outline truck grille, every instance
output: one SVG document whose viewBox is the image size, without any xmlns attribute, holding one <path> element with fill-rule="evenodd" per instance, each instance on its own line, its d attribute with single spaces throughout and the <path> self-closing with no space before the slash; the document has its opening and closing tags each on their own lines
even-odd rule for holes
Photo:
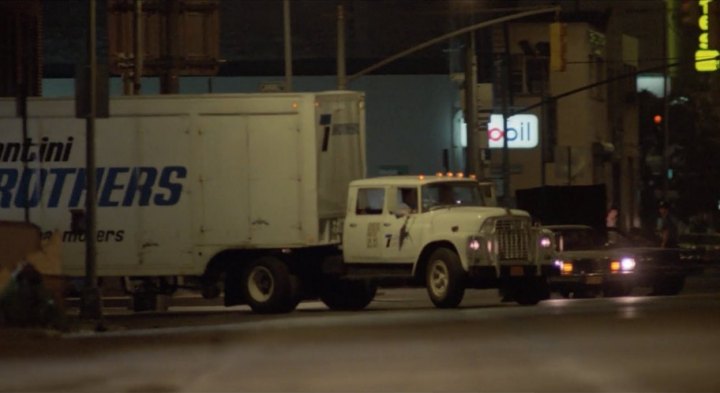
<svg viewBox="0 0 720 393">
<path fill-rule="evenodd" d="M 529 256 L 529 249 L 528 245 L 529 239 L 528 233 L 529 229 L 527 220 L 512 218 L 503 218 L 496 221 L 495 231 L 498 247 L 498 257 L 500 261 L 507 260 L 526 260 Z"/>
</svg>

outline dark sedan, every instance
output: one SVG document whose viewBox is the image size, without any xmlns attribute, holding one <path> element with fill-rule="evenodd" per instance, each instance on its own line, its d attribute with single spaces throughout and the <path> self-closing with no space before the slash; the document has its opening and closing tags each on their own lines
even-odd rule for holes
<svg viewBox="0 0 720 393">
<path fill-rule="evenodd" d="M 698 263 L 700 268 L 705 267 L 708 265 L 720 263 L 720 234 L 716 233 L 688 233 L 684 234 L 681 234 L 678 239 L 679 247 L 685 250 Z"/>
<path fill-rule="evenodd" d="M 631 239 L 618 231 L 602 233 L 588 226 L 580 225 L 555 225 L 545 227 L 554 233 L 557 250 L 556 263 L 561 275 L 549 278 L 551 290 L 565 297 L 591 297 L 600 294 L 607 296 L 626 296 L 636 287 L 650 287 L 655 295 L 676 295 L 682 290 L 686 276 L 689 270 L 678 249 L 667 249 L 651 246 L 638 239 Z"/>
</svg>

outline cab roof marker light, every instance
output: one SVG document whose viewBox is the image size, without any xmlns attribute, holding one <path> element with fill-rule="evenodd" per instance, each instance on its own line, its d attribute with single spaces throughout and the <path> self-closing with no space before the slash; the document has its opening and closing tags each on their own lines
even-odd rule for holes
<svg viewBox="0 0 720 393">
<path fill-rule="evenodd" d="M 441 177 L 443 177 L 443 173 L 442 172 L 438 172 L 437 171 L 436 176 Z"/>
<path fill-rule="evenodd" d="M 478 177 L 474 174 L 470 174 L 469 177 L 471 179 L 476 180 L 477 178 Z"/>
<path fill-rule="evenodd" d="M 453 177 L 455 175 L 451 172 L 447 172 L 447 176 L 449 177 Z"/>
<path fill-rule="evenodd" d="M 419 180 L 423 180 L 425 179 L 425 175 L 424 174 L 420 174 L 419 176 L 418 174 L 418 178 Z"/>
<path fill-rule="evenodd" d="M 460 178 L 464 178 L 465 177 L 464 173 L 460 172 L 459 171 L 456 175 L 456 177 Z"/>
</svg>

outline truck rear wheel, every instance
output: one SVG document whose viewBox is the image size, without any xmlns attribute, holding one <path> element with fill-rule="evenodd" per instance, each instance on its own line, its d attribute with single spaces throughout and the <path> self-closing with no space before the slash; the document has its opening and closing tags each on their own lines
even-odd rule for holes
<svg viewBox="0 0 720 393">
<path fill-rule="evenodd" d="M 275 257 L 262 257 L 252 262 L 244 271 L 242 276 L 241 287 L 245 299 L 254 312 L 266 314 L 271 313 L 284 313 L 293 311 L 299 302 L 300 298 L 298 292 L 298 278 L 290 273 L 285 263 Z"/>
<path fill-rule="evenodd" d="M 377 286 L 371 283 L 364 281 L 330 279 L 325 283 L 321 289 L 320 298 L 326 306 L 332 310 L 361 310 L 371 303 L 375 296 L 377 291 Z"/>
<path fill-rule="evenodd" d="M 437 248 L 430 256 L 426 271 L 426 285 L 429 297 L 435 306 L 439 308 L 453 308 L 458 306 L 461 302 L 464 296 L 465 288 L 465 273 L 462 269 L 458 255 L 452 250 L 445 248 Z"/>
</svg>

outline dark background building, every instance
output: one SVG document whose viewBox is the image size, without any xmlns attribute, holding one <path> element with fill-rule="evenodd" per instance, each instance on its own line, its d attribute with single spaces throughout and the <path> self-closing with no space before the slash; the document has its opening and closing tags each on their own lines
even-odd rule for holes
<svg viewBox="0 0 720 393">
<path fill-rule="evenodd" d="M 663 79 L 664 74 L 670 76 L 667 96 L 636 93 L 634 76 L 609 83 L 602 99 L 606 100 L 611 139 L 616 147 L 631 131 L 637 132 L 642 180 L 638 191 L 643 202 L 643 216 L 652 217 L 657 199 L 672 199 L 683 215 L 690 216 L 700 211 L 717 211 L 720 188 L 707 180 L 720 175 L 720 164 L 713 158 L 720 147 L 720 132 L 717 126 L 720 91 L 717 73 L 699 73 L 694 70 L 694 53 L 698 44 L 699 0 L 572 0 L 554 1 L 530 0 L 291 0 L 293 71 L 298 76 L 334 76 L 336 71 L 338 5 L 342 5 L 346 16 L 347 68 L 351 74 L 405 49 L 470 24 L 532 7 L 559 4 L 562 8 L 557 20 L 573 23 L 586 23 L 607 36 L 609 52 L 618 56 L 622 34 L 638 40 L 637 62 L 632 66 L 617 58 L 606 58 L 599 62 L 597 72 L 608 79 L 635 72 Z M 0 41 L 0 96 L 15 96 L 20 82 L 27 80 L 30 94 L 42 94 L 41 78 L 73 78 L 77 64 L 85 61 L 87 6 L 86 0 L 0 1 L 2 37 Z M 283 0 L 220 0 L 218 4 L 219 26 L 219 76 L 238 77 L 258 76 L 281 77 L 283 73 Z M 449 75 L 463 72 L 465 38 L 457 38 L 419 51 L 379 69 L 375 74 L 398 75 Z M 503 51 L 497 35 L 489 29 L 476 32 L 479 82 L 494 83 L 497 77 L 496 56 Z M 98 0 L 98 54 L 101 63 L 109 61 L 108 0 Z M 627 130 L 621 120 L 626 107 L 637 105 L 637 130 Z M 620 190 L 623 166 L 615 163 L 611 190 Z M 516 23 L 550 23 L 555 15 L 524 19 Z M 528 91 L 522 83 L 511 84 L 515 93 L 540 94 L 538 90 Z M 590 59 L 573 59 L 576 67 L 586 67 Z M 169 2 L 163 0 L 143 0 L 161 7 Z M 717 14 L 714 10 L 709 16 L 712 26 L 716 26 Z M 664 120 L 657 125 L 653 120 L 658 113 Z M 545 72 L 534 75 L 542 80 Z M 531 86 L 543 86 L 542 81 Z"/>
</svg>

